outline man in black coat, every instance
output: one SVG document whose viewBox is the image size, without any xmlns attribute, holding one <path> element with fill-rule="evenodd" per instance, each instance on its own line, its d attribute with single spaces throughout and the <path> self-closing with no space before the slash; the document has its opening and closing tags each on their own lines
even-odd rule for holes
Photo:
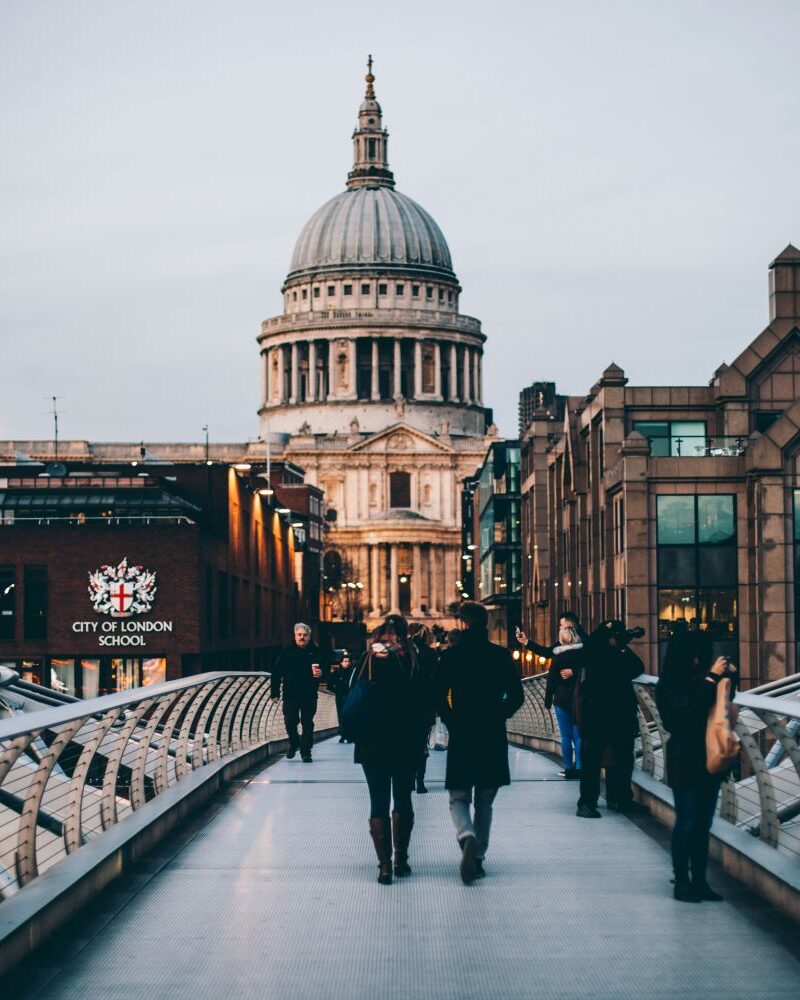
<svg viewBox="0 0 800 1000">
<path fill-rule="evenodd" d="M 439 713 L 449 730 L 449 741 L 445 784 L 449 792 L 451 814 L 462 853 L 461 876 L 466 885 L 484 875 L 483 862 L 489 841 L 493 803 L 499 787 L 510 784 L 506 722 L 523 704 L 524 696 L 521 683 L 508 650 L 489 642 L 487 629 L 488 615 L 485 606 L 467 600 L 459 606 L 458 619 L 462 630 L 460 642 L 443 653 L 435 684 Z M 474 818 L 469 812 L 474 800 Z"/>
<path fill-rule="evenodd" d="M 318 685 L 323 676 L 324 659 L 318 647 L 312 642 L 311 629 L 306 623 L 297 623 L 294 627 L 294 642 L 282 650 L 271 676 L 271 698 L 278 699 L 283 686 L 283 715 L 290 745 L 287 757 L 292 760 L 300 748 L 302 761 L 308 763 L 312 762 L 311 752 L 313 743 L 314 719 L 317 707 Z M 302 734 L 298 737 L 298 722 L 302 727 Z"/>
</svg>

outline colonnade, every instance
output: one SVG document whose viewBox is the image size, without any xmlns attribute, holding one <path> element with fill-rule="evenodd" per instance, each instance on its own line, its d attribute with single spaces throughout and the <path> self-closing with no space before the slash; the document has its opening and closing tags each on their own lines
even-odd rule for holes
<svg viewBox="0 0 800 1000">
<path fill-rule="evenodd" d="M 482 351 L 480 347 L 456 341 L 426 338 L 381 336 L 371 337 L 294 340 L 262 349 L 262 395 L 267 406 L 342 400 L 390 401 L 402 395 L 406 399 L 452 402 L 463 404 L 480 404 L 482 400 Z"/>
<path fill-rule="evenodd" d="M 456 574 L 460 548 L 456 546 L 436 543 L 396 543 L 391 542 L 348 546 L 346 555 L 358 580 L 362 583 L 366 608 L 372 616 L 402 611 L 413 616 L 444 613 L 447 607 L 456 597 Z"/>
</svg>

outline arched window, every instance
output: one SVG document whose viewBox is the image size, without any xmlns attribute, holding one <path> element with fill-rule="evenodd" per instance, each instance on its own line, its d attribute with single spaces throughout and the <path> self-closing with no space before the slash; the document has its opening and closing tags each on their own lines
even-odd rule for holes
<svg viewBox="0 0 800 1000">
<path fill-rule="evenodd" d="M 409 508 L 411 505 L 411 480 L 410 473 L 402 471 L 390 472 L 390 507 L 395 508 Z"/>
</svg>

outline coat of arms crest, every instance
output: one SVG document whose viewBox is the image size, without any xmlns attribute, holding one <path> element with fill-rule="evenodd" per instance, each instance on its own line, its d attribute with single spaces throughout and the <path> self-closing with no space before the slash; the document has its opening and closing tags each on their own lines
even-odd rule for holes
<svg viewBox="0 0 800 1000">
<path fill-rule="evenodd" d="M 126 556 L 117 567 L 104 565 L 89 575 L 89 595 L 95 611 L 117 617 L 127 617 L 148 612 L 151 608 L 156 594 L 156 574 L 139 566 L 129 566 Z"/>
</svg>

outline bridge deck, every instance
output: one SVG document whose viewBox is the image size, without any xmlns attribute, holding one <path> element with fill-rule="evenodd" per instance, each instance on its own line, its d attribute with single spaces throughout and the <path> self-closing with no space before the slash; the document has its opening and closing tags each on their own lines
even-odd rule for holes
<svg viewBox="0 0 800 1000">
<path fill-rule="evenodd" d="M 367 792 L 349 748 L 330 740 L 316 747 L 314 766 L 283 760 L 255 775 L 180 845 L 116 889 L 116 913 L 74 930 L 72 943 L 26 994 L 38 1000 L 108 998 L 244 998 L 282 1000 L 409 998 L 562 998 L 796 997 L 800 973 L 792 929 L 725 876 L 715 878 L 732 901 L 722 904 L 680 905 L 669 898 L 669 859 L 654 823 L 637 824 L 614 814 L 593 822 L 574 818 L 575 785 L 557 779 L 557 766 L 543 756 L 512 749 L 514 785 L 499 794 L 485 880 L 465 888 L 458 878 L 456 848 L 443 787 L 444 754 L 431 754 L 430 794 L 416 798 L 417 822 L 412 848 L 413 878 L 379 887 L 367 831 Z"/>
</svg>

